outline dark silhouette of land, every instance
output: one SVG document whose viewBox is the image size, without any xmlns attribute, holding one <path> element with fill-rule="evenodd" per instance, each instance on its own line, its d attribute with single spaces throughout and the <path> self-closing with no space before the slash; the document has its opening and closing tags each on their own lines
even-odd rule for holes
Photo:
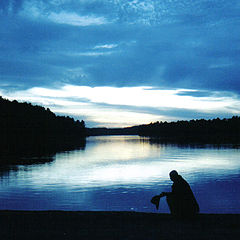
<svg viewBox="0 0 240 240">
<path fill-rule="evenodd" d="M 157 122 L 139 126 L 138 133 L 141 136 L 146 136 L 154 138 L 163 141 L 189 143 L 193 142 L 204 143 L 240 143 L 240 117 L 236 116 L 231 117 L 233 118 L 225 119 L 227 118 L 222 119 L 216 118 L 217 119 L 205 120 L 205 119 L 185 121 L 169 122 Z"/>
<path fill-rule="evenodd" d="M 38 156 L 50 154 L 60 151 L 76 148 L 85 148 L 85 140 L 86 134 L 84 121 L 76 121 L 72 118 L 63 116 L 57 116 L 49 110 L 41 106 L 35 106 L 30 103 L 20 103 L 15 100 L 10 101 L 1 97 L 0 98 L 0 164 L 4 163 L 4 161 L 10 161 L 12 155 L 34 155 Z"/>
<path fill-rule="evenodd" d="M 91 128 L 87 129 L 87 136 L 104 135 L 136 135 L 150 137 L 152 143 L 201 143 L 206 144 L 210 143 L 216 144 L 233 143 L 240 143 L 240 116 L 234 116 L 231 118 L 227 118 L 221 119 L 217 118 L 208 120 L 203 119 L 191 120 L 187 121 L 165 122 L 158 122 L 136 126 L 124 128 Z"/>
<path fill-rule="evenodd" d="M 162 239 L 165 240 L 204 240 L 210 239 L 223 240 L 235 240 L 240 238 L 240 214 L 200 214 L 193 220 L 180 221 L 174 218 L 169 214 L 144 213 L 136 212 L 76 212 L 54 211 L 0 211 L 0 223 L 1 225 L 0 238 L 10 240 L 21 239 L 28 240 L 33 239 L 38 240 L 47 239 L 56 240 L 79 239 L 98 239 L 111 240 L 124 239 L 135 240 L 133 239 L 142 240 Z"/>
</svg>

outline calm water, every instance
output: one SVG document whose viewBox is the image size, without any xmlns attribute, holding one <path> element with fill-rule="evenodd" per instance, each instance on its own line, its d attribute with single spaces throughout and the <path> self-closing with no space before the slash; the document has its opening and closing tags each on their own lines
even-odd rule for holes
<svg viewBox="0 0 240 240">
<path fill-rule="evenodd" d="M 43 210 L 84 210 L 133 211 L 156 212 L 155 208 L 150 202 L 151 197 L 163 191 L 169 191 L 172 183 L 169 179 L 168 174 L 172 169 L 176 169 L 190 184 L 199 204 L 202 213 L 240 213 L 240 149 L 234 149 L 229 147 L 219 148 L 209 146 L 197 147 L 156 144 L 150 144 L 147 138 L 143 139 L 137 136 L 106 136 L 102 137 L 88 137 L 85 150 L 80 150 L 58 153 L 53 157 L 53 161 L 42 164 L 12 166 L 8 169 L 1 172 L 0 179 L 0 209 Z M 165 200 L 161 199 L 159 212 L 169 212 Z"/>
</svg>

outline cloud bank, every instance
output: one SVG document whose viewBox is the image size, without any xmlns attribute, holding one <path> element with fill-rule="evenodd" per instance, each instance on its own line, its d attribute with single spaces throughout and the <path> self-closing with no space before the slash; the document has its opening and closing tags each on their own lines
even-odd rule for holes
<svg viewBox="0 0 240 240">
<path fill-rule="evenodd" d="M 36 87 L 26 90 L 14 91 L 14 93 L 8 92 L 2 92 L 10 99 L 17 99 L 21 101 L 30 101 L 33 103 L 43 105 L 53 110 L 57 113 L 63 115 L 67 113 L 79 119 L 83 118 L 87 120 L 88 127 L 96 126 L 101 127 L 107 126 L 110 127 L 123 127 L 152 122 L 153 121 L 160 121 L 195 118 L 209 118 L 236 115 L 240 110 L 240 99 L 234 94 L 215 92 L 204 93 L 201 97 L 201 92 L 196 90 L 183 89 L 173 90 L 163 90 L 150 87 L 125 87 L 121 88 L 113 87 L 96 87 L 82 86 L 66 85 L 58 89 L 53 89 Z"/>
<path fill-rule="evenodd" d="M 240 50 L 239 45 L 240 19 L 239 15 L 240 5 L 239 1 L 233 0 L 202 0 L 198 1 L 186 0 L 163 0 L 159 1 L 143 0 L 87 0 L 56 0 L 52 1 L 40 0 L 6 0 L 0 2 L 0 88 L 4 94 L 22 91 L 28 92 L 33 89 L 56 89 L 60 95 L 59 90 L 71 85 L 80 88 L 86 86 L 95 90 L 99 87 L 112 87 L 112 89 L 139 89 L 143 86 L 161 90 L 172 91 L 179 94 L 164 102 L 171 103 L 160 107 L 165 109 L 159 117 L 170 121 L 173 117 L 183 119 L 192 116 L 213 116 L 219 113 L 222 117 L 240 113 L 235 109 L 235 103 L 231 103 L 227 108 L 228 100 L 224 98 L 229 94 L 234 100 L 239 98 L 240 88 L 239 80 L 240 70 Z M 208 115 L 196 100 L 194 109 L 179 106 L 179 102 L 176 96 L 187 97 L 191 99 L 193 94 L 201 101 L 203 92 L 210 98 L 215 94 L 221 95 L 222 112 L 219 105 L 215 110 L 208 111 Z M 152 99 L 156 90 L 148 90 L 149 94 L 145 98 L 146 104 L 139 106 L 137 101 L 129 100 L 129 104 L 120 102 L 113 95 L 111 101 L 101 102 L 110 106 L 119 106 L 118 111 L 122 111 L 122 106 L 131 106 L 131 109 L 147 108 L 157 112 Z M 84 95 L 79 98 L 88 98 L 96 104 L 101 104 L 92 100 L 90 96 Z M 156 115 L 151 119 L 152 114 L 146 119 L 154 122 Z M 179 114 L 175 114 L 173 109 L 178 109 Z M 174 115 L 168 114 L 166 108 Z M 104 94 L 100 91 L 95 94 Z M 182 89 L 186 90 L 183 94 Z"/>
</svg>

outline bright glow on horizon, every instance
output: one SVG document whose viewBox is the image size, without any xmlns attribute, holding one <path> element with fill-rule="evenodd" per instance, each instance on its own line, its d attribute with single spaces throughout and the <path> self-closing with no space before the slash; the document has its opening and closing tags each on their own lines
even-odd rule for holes
<svg viewBox="0 0 240 240">
<path fill-rule="evenodd" d="M 28 101 L 48 107 L 54 112 L 66 115 L 78 116 L 86 121 L 96 122 L 98 126 L 113 127 L 131 126 L 158 121 L 167 121 L 180 120 L 175 117 L 166 115 L 167 109 L 186 110 L 207 113 L 216 113 L 216 118 L 221 113 L 228 112 L 233 115 L 239 113 L 240 109 L 240 101 L 232 95 L 231 96 L 219 97 L 215 91 L 208 97 L 196 97 L 192 94 L 198 90 L 186 89 L 179 89 L 169 90 L 157 89 L 147 86 L 116 88 L 118 87 L 95 87 L 83 86 L 66 85 L 57 89 L 52 89 L 36 87 L 25 90 L 5 93 L 2 95 L 12 100 Z M 161 113 L 164 108 L 165 112 Z M 184 96 L 180 94 L 184 92 Z"/>
<path fill-rule="evenodd" d="M 179 89 L 175 90 L 159 90 L 152 87 L 124 87 L 120 88 L 112 87 L 96 87 L 80 86 L 66 85 L 58 90 L 49 89 L 43 88 L 33 88 L 29 90 L 29 93 L 37 96 L 50 97 L 60 97 L 85 98 L 89 99 L 89 101 L 97 103 L 103 103 L 117 105 L 135 106 L 158 107 L 185 108 L 183 109 L 196 109 L 205 111 L 218 110 L 222 109 L 225 107 L 231 106 L 234 102 L 231 98 L 227 97 L 203 97 L 199 98 L 191 96 L 186 96 L 176 95 L 184 91 L 190 93 L 196 91 L 194 90 Z"/>
</svg>

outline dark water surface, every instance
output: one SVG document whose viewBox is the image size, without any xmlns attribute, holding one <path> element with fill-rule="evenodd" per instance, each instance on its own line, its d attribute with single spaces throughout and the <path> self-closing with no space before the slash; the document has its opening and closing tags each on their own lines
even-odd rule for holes
<svg viewBox="0 0 240 240">
<path fill-rule="evenodd" d="M 45 163 L 39 164 L 12 166 L 1 170 L 0 177 L 0 209 L 35 210 L 57 210 L 132 211 L 157 212 L 150 202 L 151 197 L 163 191 L 170 191 L 172 182 L 169 180 L 168 173 L 175 168 L 190 184 L 199 204 L 202 213 L 240 213 L 240 149 L 229 146 L 216 147 L 209 145 L 201 146 L 152 144 L 147 138 L 141 138 L 137 136 L 102 136 L 102 137 L 88 137 L 85 150 L 79 150 L 57 153 L 52 160 Z M 165 200 L 161 199 L 159 212 L 169 212 Z"/>
</svg>

